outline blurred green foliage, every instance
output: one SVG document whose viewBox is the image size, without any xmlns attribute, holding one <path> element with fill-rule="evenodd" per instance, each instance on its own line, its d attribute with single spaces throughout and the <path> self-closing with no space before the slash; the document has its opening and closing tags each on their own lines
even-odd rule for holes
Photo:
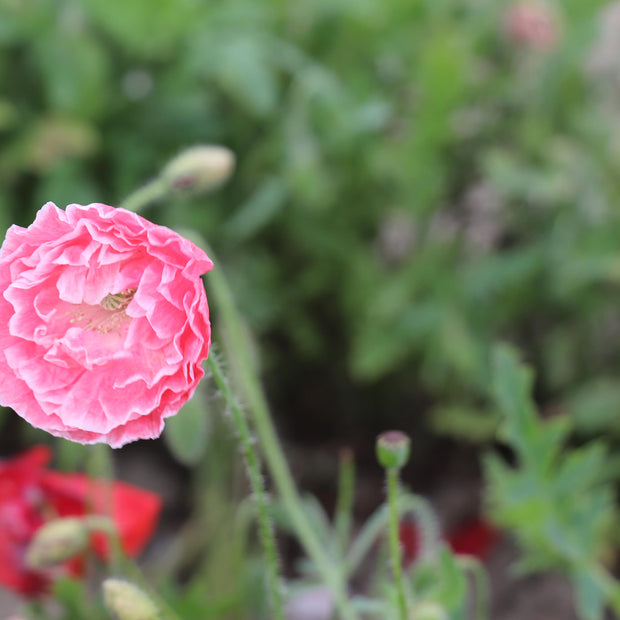
<svg viewBox="0 0 620 620">
<path fill-rule="evenodd" d="M 504 16 L 509 3 L 490 0 L 350 1 L 320 2 L 158 0 L 154 2 L 95 0 L 0 0 L 0 226 L 30 222 L 34 211 L 49 199 L 59 203 L 102 201 L 116 204 L 184 146 L 200 142 L 223 142 L 239 155 L 235 182 L 214 198 L 162 204 L 156 218 L 170 225 L 191 225 L 211 239 L 228 270 L 246 316 L 280 366 L 285 355 L 317 367 L 327 364 L 348 371 L 335 378 L 325 371 L 324 382 L 359 384 L 405 376 L 437 406 L 440 431 L 480 439 L 490 436 L 495 425 L 469 423 L 488 382 L 488 348 L 497 335 L 519 340 L 540 371 L 541 395 L 567 405 L 586 433 L 618 427 L 600 414 L 592 424 L 585 409 L 617 391 L 620 262 L 617 255 L 620 232 L 618 165 L 618 90 L 594 61 L 598 11 L 606 2 L 568 0 L 558 7 L 558 46 L 542 52 L 508 37 Z M 600 373 L 609 378 L 604 384 L 593 381 Z"/>
<path fill-rule="evenodd" d="M 620 584 L 608 572 L 603 562 L 607 561 L 613 523 L 617 520 L 613 489 L 605 473 L 606 450 L 600 442 L 591 442 L 579 448 L 565 451 L 566 438 L 571 429 L 570 421 L 563 416 L 542 421 L 531 399 L 533 376 L 530 369 L 520 364 L 514 352 L 506 347 L 497 347 L 494 357 L 493 393 L 504 418 L 502 426 L 502 439 L 515 451 L 516 467 L 507 466 L 496 454 L 487 455 L 485 463 L 489 486 L 488 500 L 495 520 L 516 535 L 525 553 L 519 564 L 522 571 L 537 571 L 551 568 L 565 573 L 573 579 L 580 616 L 587 620 L 602 620 L 606 602 L 618 613 L 620 606 Z"/>
</svg>

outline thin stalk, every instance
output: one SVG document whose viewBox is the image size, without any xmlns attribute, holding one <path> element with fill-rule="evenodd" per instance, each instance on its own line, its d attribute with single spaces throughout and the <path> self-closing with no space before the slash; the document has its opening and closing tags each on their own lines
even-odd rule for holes
<svg viewBox="0 0 620 620">
<path fill-rule="evenodd" d="M 112 458 L 107 445 L 103 444 L 96 444 L 90 447 L 90 457 L 88 461 L 88 470 L 90 481 L 90 509 L 95 514 L 101 514 L 109 519 L 113 526 L 107 533 L 107 539 L 109 547 L 112 567 L 115 572 L 120 572 L 122 564 L 123 552 L 114 516 L 113 482 L 114 474 Z M 101 500 L 96 496 L 102 492 Z"/>
<path fill-rule="evenodd" d="M 342 620 L 357 620 L 357 615 L 349 601 L 345 586 L 343 573 L 333 563 L 308 519 L 278 438 L 270 415 L 268 406 L 259 381 L 253 369 L 253 362 L 242 323 L 221 268 L 215 268 L 208 276 L 209 287 L 218 310 L 218 317 L 226 334 L 230 349 L 235 354 L 231 361 L 235 368 L 240 387 L 245 397 L 254 428 L 258 436 L 265 460 L 282 502 L 292 522 L 299 540 L 334 597 L 336 607 Z M 213 253 L 204 239 L 194 231 L 183 231 L 183 235 L 196 242 L 200 246 L 214 259 Z"/>
<path fill-rule="evenodd" d="M 214 381 L 230 409 L 233 420 L 238 433 L 256 506 L 260 538 L 267 565 L 267 580 L 274 616 L 278 620 L 284 620 L 283 602 L 279 574 L 279 565 L 274 533 L 272 523 L 268 513 L 267 500 L 257 453 L 254 447 L 250 429 L 244 414 L 230 387 L 228 382 L 214 354 L 208 358 L 208 365 Z"/>
<path fill-rule="evenodd" d="M 431 509 L 426 500 L 416 495 L 400 495 L 398 510 L 399 517 L 409 513 L 413 513 L 421 532 L 421 556 L 431 556 L 435 553 L 439 539 L 439 531 Z M 382 505 L 370 517 L 357 535 L 347 555 L 346 562 L 347 574 L 352 574 L 362 563 L 365 557 L 379 538 L 381 533 L 385 531 L 389 516 L 388 506 Z"/>
<path fill-rule="evenodd" d="M 137 213 L 152 203 L 161 199 L 167 195 L 169 191 L 168 186 L 160 178 L 156 178 L 135 191 L 121 203 L 120 207 Z"/>
<path fill-rule="evenodd" d="M 397 601 L 400 620 L 407 620 L 407 602 L 404 584 L 400 543 L 399 534 L 399 502 L 398 498 L 399 472 L 398 468 L 389 466 L 386 470 L 387 496 L 389 511 L 389 524 L 388 531 L 390 554 L 393 574 L 397 595 Z"/>
<path fill-rule="evenodd" d="M 254 371 L 251 355 L 243 328 L 242 320 L 237 310 L 227 283 L 221 269 L 215 269 L 209 276 L 209 282 L 219 313 L 219 318 L 228 337 L 231 349 L 235 354 L 233 359 L 243 394 L 249 405 L 249 411 L 268 467 L 281 499 L 294 526 L 298 538 L 334 597 L 336 607 L 342 620 L 357 620 L 358 616 L 348 599 L 343 574 L 332 562 L 308 520 L 276 433 L 260 383 Z M 167 189 L 162 180 L 157 179 L 129 196 L 121 206 L 136 213 L 167 194 Z M 200 246 L 213 258 L 213 253 L 203 236 L 194 230 L 178 231 Z"/>
<path fill-rule="evenodd" d="M 109 518 L 114 527 L 106 531 L 111 553 L 113 572 L 119 574 L 127 576 L 148 594 L 159 608 L 162 616 L 166 620 L 181 620 L 165 600 L 160 597 L 148 583 L 135 562 L 124 553 L 114 515 L 114 501 L 113 494 L 114 474 L 111 450 L 106 444 L 96 444 L 91 447 L 88 469 L 89 476 L 93 482 L 92 492 L 97 493 L 101 488 L 96 482 L 101 482 L 104 488 L 103 507 L 103 515 Z M 98 503 L 93 496 L 93 507 L 96 512 L 99 508 Z"/>
<path fill-rule="evenodd" d="M 295 527 L 296 533 L 324 580 L 334 595 L 343 620 L 355 620 L 356 616 L 349 606 L 340 575 L 332 565 L 315 533 L 307 519 L 274 431 L 268 426 L 256 426 L 266 459 L 270 465 L 270 471 L 275 481 L 279 491 L 281 499 Z M 215 357 L 211 356 L 207 361 L 215 381 L 232 411 L 239 405 L 228 387 L 226 391 L 220 381 L 224 376 Z"/>
<path fill-rule="evenodd" d="M 334 524 L 339 549 L 344 556 L 349 543 L 351 528 L 355 481 L 355 469 L 352 450 L 346 449 L 341 452 L 338 485 L 338 491 L 337 502 L 335 511 Z"/>
<path fill-rule="evenodd" d="M 484 568 L 478 560 L 472 557 L 466 556 L 461 556 L 457 559 L 459 563 L 465 570 L 469 571 L 473 579 L 475 603 L 474 610 L 474 620 L 488 620 L 489 616 L 489 601 L 490 595 L 488 577 Z"/>
</svg>

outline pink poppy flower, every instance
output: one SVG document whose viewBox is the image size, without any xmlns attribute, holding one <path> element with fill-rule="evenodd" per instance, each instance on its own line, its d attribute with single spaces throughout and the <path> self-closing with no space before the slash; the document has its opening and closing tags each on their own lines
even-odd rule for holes
<svg viewBox="0 0 620 620">
<path fill-rule="evenodd" d="M 136 440 L 160 436 L 166 417 L 174 415 L 191 396 L 204 373 L 200 363 L 209 355 L 210 327 L 206 295 L 200 276 L 212 268 L 212 262 L 201 249 L 168 228 L 156 225 L 131 212 L 101 204 L 69 205 L 64 211 L 47 202 L 28 229 L 12 225 L 0 250 L 0 405 L 11 407 L 29 423 L 54 435 L 82 443 L 106 442 L 114 448 Z"/>
</svg>

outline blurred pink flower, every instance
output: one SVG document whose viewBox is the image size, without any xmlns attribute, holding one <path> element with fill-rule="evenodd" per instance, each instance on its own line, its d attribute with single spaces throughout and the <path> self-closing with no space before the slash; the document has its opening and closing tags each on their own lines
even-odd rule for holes
<svg viewBox="0 0 620 620">
<path fill-rule="evenodd" d="M 317 585 L 298 592 L 291 596 L 287 602 L 285 610 L 287 620 L 328 620 L 333 617 L 334 605 L 333 597 L 328 587 L 321 585 Z"/>
<path fill-rule="evenodd" d="M 212 268 L 212 263 L 203 251 L 170 229 L 153 224 L 134 213 L 101 204 L 69 205 L 65 212 L 48 202 L 27 229 L 12 225 L 0 250 L 0 404 L 11 407 L 31 424 L 54 435 L 82 443 L 105 442 L 116 448 L 135 440 L 160 436 L 165 418 L 175 414 L 192 395 L 203 373 L 201 362 L 209 355 L 210 327 L 205 291 L 200 276 Z"/>
<path fill-rule="evenodd" d="M 504 24 L 509 37 L 517 43 L 542 51 L 553 50 L 557 45 L 560 38 L 560 25 L 557 15 L 547 3 L 530 0 L 525 0 L 520 2 L 516 2 L 509 6 L 504 16 Z"/>
</svg>

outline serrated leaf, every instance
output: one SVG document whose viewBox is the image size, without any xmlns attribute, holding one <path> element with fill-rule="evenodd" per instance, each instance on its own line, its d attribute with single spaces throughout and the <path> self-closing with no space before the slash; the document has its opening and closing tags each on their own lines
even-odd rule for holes
<svg viewBox="0 0 620 620">
<path fill-rule="evenodd" d="M 530 401 L 533 378 L 531 370 L 520 364 L 516 354 L 513 349 L 505 345 L 498 345 L 493 353 L 493 393 L 501 409 L 506 416 L 504 427 L 506 435 L 517 448 L 521 456 L 525 455 L 534 441 L 536 434 L 536 415 Z"/>
<path fill-rule="evenodd" d="M 560 417 L 544 423 L 539 418 L 531 397 L 533 378 L 531 369 L 520 363 L 514 350 L 504 345 L 500 345 L 495 348 L 493 355 L 493 394 L 505 416 L 505 420 L 500 430 L 502 437 L 515 448 L 521 460 L 526 461 L 542 475 L 547 472 L 558 455 L 564 441 L 570 430 L 570 424 L 568 418 Z"/>
</svg>

